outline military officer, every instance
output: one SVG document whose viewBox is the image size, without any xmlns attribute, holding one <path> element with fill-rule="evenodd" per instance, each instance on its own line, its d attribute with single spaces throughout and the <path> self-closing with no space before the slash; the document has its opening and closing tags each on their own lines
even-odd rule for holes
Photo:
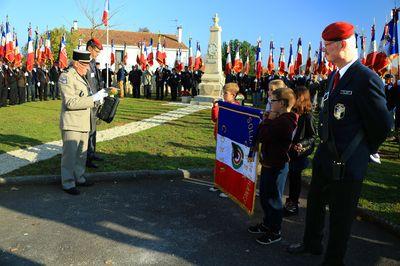
<svg viewBox="0 0 400 266">
<path fill-rule="evenodd" d="M 103 47 L 100 41 L 96 38 L 92 38 L 87 42 L 86 49 L 90 52 L 91 56 L 91 60 L 89 64 L 89 68 L 86 77 L 89 83 L 90 87 L 90 94 L 95 94 L 96 92 L 101 90 L 101 78 L 96 66 L 96 59 Z M 96 122 L 97 118 L 96 115 L 97 111 L 97 107 L 93 107 L 91 110 L 91 117 L 90 119 L 91 123 L 88 146 L 86 166 L 92 168 L 97 168 L 97 165 L 92 162 L 95 160 L 100 161 L 104 160 L 95 154 L 96 148 Z"/>
<path fill-rule="evenodd" d="M 323 249 L 322 243 L 324 226 L 325 206 L 329 204 L 329 236 L 323 265 L 343 265 L 351 228 L 369 159 L 369 155 L 375 153 L 386 138 L 391 128 L 392 119 L 386 105 L 383 84 L 378 75 L 359 62 L 354 31 L 354 26 L 346 22 L 336 22 L 327 26 L 322 33 L 327 59 L 339 68 L 329 76 L 320 114 L 319 131 L 321 142 L 317 149 L 313 162 L 312 179 L 307 201 L 306 225 L 302 243 L 292 245 L 287 248 L 290 253 L 304 253 L 321 254 Z"/>
<path fill-rule="evenodd" d="M 90 52 L 87 51 L 73 50 L 73 65 L 60 75 L 59 82 L 59 86 L 61 90 L 62 107 L 61 108 L 60 123 L 63 145 L 61 164 L 61 178 L 63 191 L 76 196 L 80 193 L 76 186 L 89 186 L 94 184 L 85 179 L 85 167 L 87 155 L 88 137 L 90 129 L 91 108 L 99 105 L 108 94 L 104 89 L 90 96 L 90 86 L 86 76 L 89 67 L 90 57 Z"/>
</svg>

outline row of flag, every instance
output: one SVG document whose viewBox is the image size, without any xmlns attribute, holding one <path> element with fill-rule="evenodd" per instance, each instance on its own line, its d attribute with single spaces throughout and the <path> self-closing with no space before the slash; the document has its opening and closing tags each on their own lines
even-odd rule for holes
<svg viewBox="0 0 400 266">
<path fill-rule="evenodd" d="M 321 40 L 319 47 L 316 51 L 313 60 L 311 57 L 311 43 L 309 43 L 305 65 L 303 65 L 303 58 L 302 41 L 299 37 L 297 44 L 297 50 L 296 57 L 293 51 L 293 41 L 290 42 L 288 63 L 286 66 L 285 53 L 285 49 L 280 46 L 280 53 L 277 66 L 275 66 L 274 59 L 274 42 L 270 40 L 269 54 L 266 67 L 262 68 L 261 51 L 261 40 L 257 40 L 254 70 L 256 78 L 260 78 L 263 72 L 270 74 L 274 71 L 281 75 L 286 73 L 291 77 L 299 74 L 303 69 L 306 76 L 313 74 L 319 74 L 323 75 L 328 74 L 335 70 L 335 66 L 326 60 Z M 399 10 L 393 8 L 392 13 L 391 20 L 385 24 L 379 47 L 377 47 L 375 36 L 375 22 L 371 28 L 371 40 L 369 50 L 366 50 L 366 36 L 356 34 L 356 40 L 360 39 L 360 53 L 359 58 L 362 63 L 381 75 L 388 72 L 392 71 L 392 68 L 397 68 L 397 71 L 400 71 L 398 60 L 397 65 L 393 65 L 399 54 L 397 25 L 398 19 L 398 14 Z M 232 72 L 248 74 L 250 69 L 249 60 L 249 52 L 246 53 L 246 62 L 243 68 L 243 62 L 240 56 L 240 44 L 236 48 L 233 64 L 232 62 L 231 45 L 229 42 L 227 49 L 227 57 L 225 67 L 225 75 Z"/>
<path fill-rule="evenodd" d="M 29 24 L 28 31 L 27 51 L 26 60 L 26 66 L 28 71 L 32 71 L 35 62 L 39 65 L 43 65 L 48 62 L 52 63 L 54 59 L 51 47 L 50 31 L 47 30 L 44 36 L 39 36 L 39 32 L 36 28 L 35 33 L 35 41 L 32 36 L 32 28 Z M 22 60 L 23 56 L 20 50 L 17 35 L 14 29 L 11 33 L 11 27 L 7 16 L 5 27 L 2 23 L 0 26 L 1 37 L 0 46 L 0 58 L 4 59 L 6 62 L 11 63 L 16 67 L 22 67 Z M 65 36 L 62 36 L 60 43 L 59 62 L 61 68 L 66 68 L 68 58 L 66 52 Z"/>
</svg>

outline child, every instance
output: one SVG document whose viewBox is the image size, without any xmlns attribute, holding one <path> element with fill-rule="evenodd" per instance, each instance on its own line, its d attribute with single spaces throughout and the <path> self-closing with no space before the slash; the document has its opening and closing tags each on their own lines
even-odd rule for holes
<svg viewBox="0 0 400 266">
<path fill-rule="evenodd" d="M 267 99 L 266 110 L 268 113 L 271 109 L 271 105 L 270 100 L 272 96 L 272 92 L 278 88 L 281 88 L 286 87 L 285 83 L 280 79 L 274 79 L 276 80 L 271 80 L 268 85 L 268 94 Z"/>
<path fill-rule="evenodd" d="M 239 87 L 238 87 L 237 83 L 231 83 L 226 83 L 223 88 L 223 101 L 226 102 L 239 105 L 241 104 L 235 99 L 239 91 Z M 218 117 L 219 109 L 218 102 L 215 101 L 212 108 L 211 113 L 211 118 L 214 124 L 214 138 L 216 139 L 218 127 Z M 210 191 L 214 192 L 218 190 L 216 187 L 212 187 L 211 186 Z M 227 197 L 225 193 L 220 193 L 220 197 Z"/>
<path fill-rule="evenodd" d="M 266 114 L 264 120 L 259 126 L 256 140 L 256 144 L 253 148 L 253 152 L 258 149 L 258 143 L 262 143 L 261 150 L 261 166 L 262 164 L 260 183 L 260 199 L 264 214 L 263 222 L 257 225 L 249 227 L 248 232 L 256 234 L 263 234 L 255 240 L 261 244 L 265 245 L 277 242 L 281 240 L 281 228 L 283 209 L 282 196 L 288 171 L 288 163 L 289 159 L 288 152 L 292 142 L 292 135 L 297 125 L 297 114 L 290 112 L 295 103 L 296 99 L 294 92 L 290 89 L 286 87 L 282 87 L 273 91 L 270 98 L 271 107 L 271 111 Z M 249 161 L 254 160 L 249 153 Z"/>
</svg>

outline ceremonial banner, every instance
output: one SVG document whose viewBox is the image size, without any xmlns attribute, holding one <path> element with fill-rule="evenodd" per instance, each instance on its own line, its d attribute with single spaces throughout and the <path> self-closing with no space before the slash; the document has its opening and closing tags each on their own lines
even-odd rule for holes
<svg viewBox="0 0 400 266">
<path fill-rule="evenodd" d="M 219 101 L 219 107 L 218 124 L 215 167 L 214 171 L 215 185 L 241 206 L 249 214 L 253 214 L 254 208 L 256 180 L 257 174 L 257 153 L 254 154 L 254 162 L 248 162 L 248 156 L 250 149 L 254 143 L 258 126 L 261 121 L 262 115 L 262 111 L 257 109 L 227 103 Z"/>
</svg>

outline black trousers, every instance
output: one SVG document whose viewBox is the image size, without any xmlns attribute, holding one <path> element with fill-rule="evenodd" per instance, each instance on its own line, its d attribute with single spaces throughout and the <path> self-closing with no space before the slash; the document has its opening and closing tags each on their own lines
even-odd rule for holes
<svg viewBox="0 0 400 266">
<path fill-rule="evenodd" d="M 171 89 L 171 97 L 172 101 L 176 101 L 177 100 L 177 96 L 178 88 L 176 86 L 172 86 L 170 87 Z"/>
<path fill-rule="evenodd" d="M 151 85 L 144 85 L 144 89 L 145 97 L 148 99 L 152 98 L 151 97 Z"/>
<path fill-rule="evenodd" d="M 9 96 L 9 104 L 12 105 L 18 104 L 19 100 L 18 93 L 18 87 L 16 86 L 12 86 L 10 87 Z"/>
<path fill-rule="evenodd" d="M 25 103 L 26 99 L 26 87 L 20 87 L 18 88 L 18 92 L 19 102 L 20 104 Z"/>
<path fill-rule="evenodd" d="M 289 185 L 289 200 L 294 203 L 298 204 L 299 198 L 301 191 L 301 176 L 302 170 L 294 169 L 289 169 L 288 175 Z"/>
<path fill-rule="evenodd" d="M 2 106 L 6 106 L 7 104 L 8 92 L 8 88 L 6 87 L 0 87 L 0 107 Z"/>
<path fill-rule="evenodd" d="M 324 172 L 323 165 L 315 160 L 314 159 L 312 179 L 308 196 L 307 203 L 306 223 L 303 242 L 307 247 L 314 248 L 318 248 L 322 247 L 322 243 L 325 218 L 325 206 L 328 205 L 330 214 L 329 219 L 329 237 L 324 262 L 330 265 L 342 265 L 344 260 L 345 255 L 353 221 L 359 197 L 361 192 L 362 180 L 350 180 L 345 178 L 341 180 L 332 180 L 330 173 Z"/>
<path fill-rule="evenodd" d="M 140 98 L 140 82 L 139 84 L 135 83 L 132 84 L 133 90 L 133 97 L 136 98 Z"/>
<path fill-rule="evenodd" d="M 156 86 L 156 99 L 158 99 L 163 100 L 164 96 L 164 83 L 157 83 Z"/>
<path fill-rule="evenodd" d="M 89 131 L 89 136 L 87 152 L 87 161 L 92 161 L 95 155 L 96 147 L 96 132 L 98 131 L 91 131 L 90 133 Z"/>
<path fill-rule="evenodd" d="M 57 86 L 55 83 L 54 85 L 52 84 L 48 85 L 50 86 L 50 96 L 51 96 L 53 100 L 57 97 L 58 99 L 59 95 L 58 97 L 58 91 Z"/>
</svg>

